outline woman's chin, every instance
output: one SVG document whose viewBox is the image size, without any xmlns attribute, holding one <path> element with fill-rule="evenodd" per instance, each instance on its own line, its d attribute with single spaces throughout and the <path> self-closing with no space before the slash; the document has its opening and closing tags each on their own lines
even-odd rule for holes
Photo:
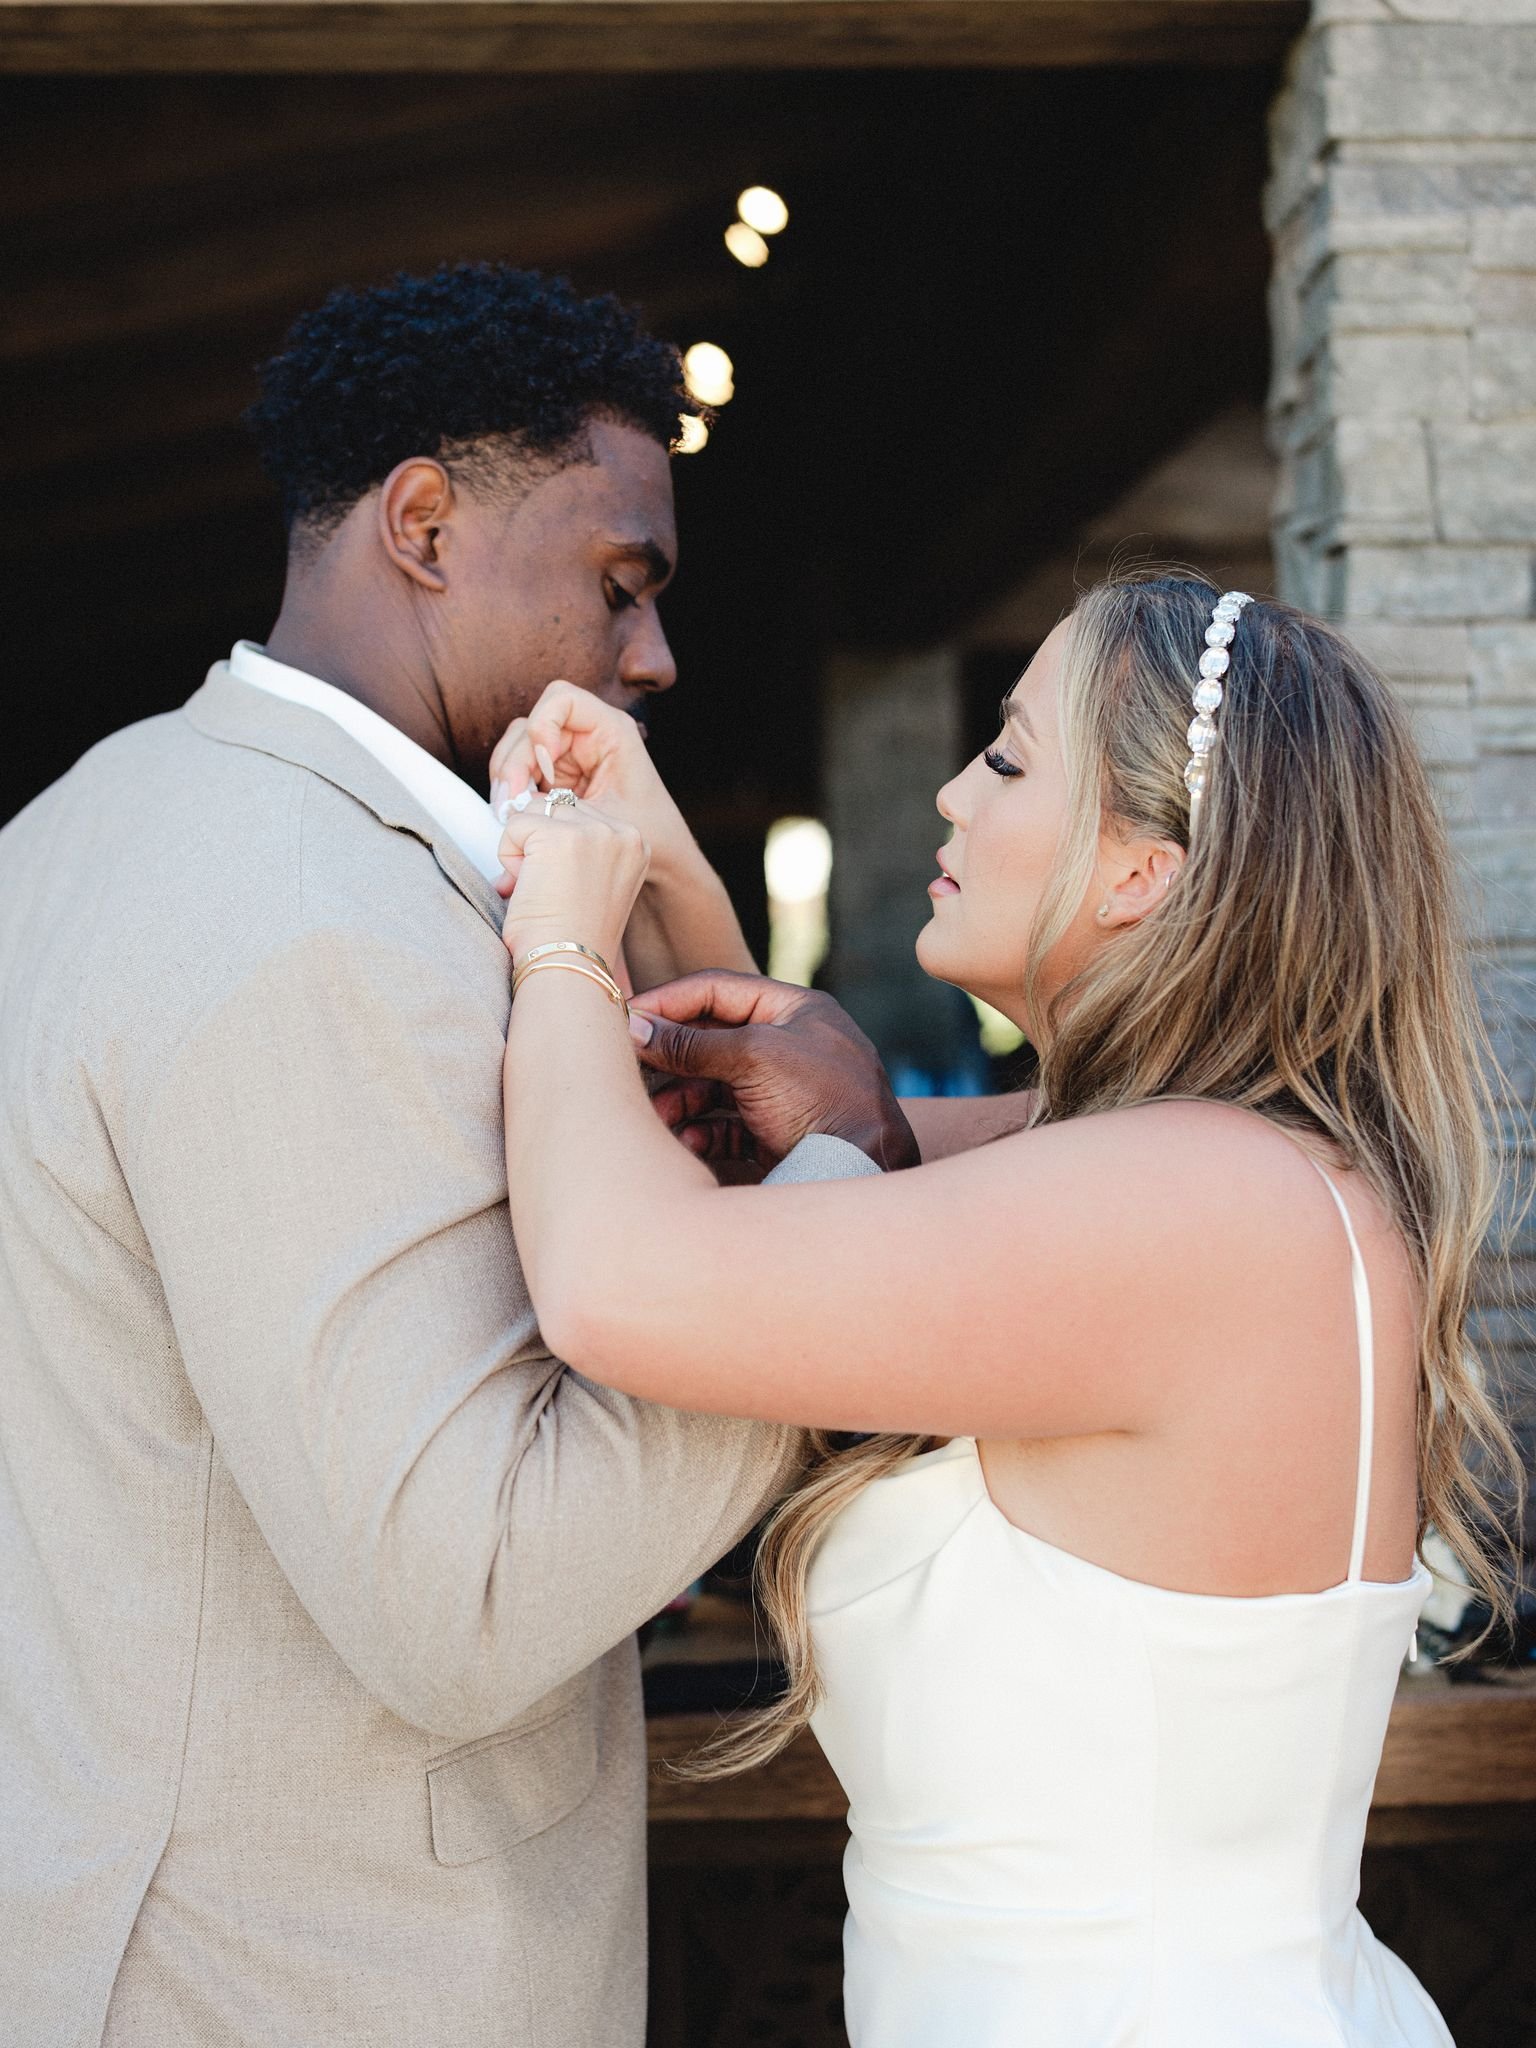
<svg viewBox="0 0 1536 2048">
<path fill-rule="evenodd" d="M 960 984 L 963 977 L 963 964 L 957 956 L 958 949 L 946 944 L 938 917 L 932 917 L 919 933 L 915 943 L 915 953 L 918 964 L 929 977 L 940 981 Z"/>
</svg>

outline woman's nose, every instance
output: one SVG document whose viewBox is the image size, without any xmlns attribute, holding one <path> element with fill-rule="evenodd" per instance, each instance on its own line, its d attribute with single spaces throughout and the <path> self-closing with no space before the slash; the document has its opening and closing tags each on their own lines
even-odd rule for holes
<svg viewBox="0 0 1536 2048">
<path fill-rule="evenodd" d="M 950 824 L 957 827 L 961 824 L 960 803 L 962 776 L 956 776 L 939 789 L 936 798 L 936 806 L 941 816 Z"/>
</svg>

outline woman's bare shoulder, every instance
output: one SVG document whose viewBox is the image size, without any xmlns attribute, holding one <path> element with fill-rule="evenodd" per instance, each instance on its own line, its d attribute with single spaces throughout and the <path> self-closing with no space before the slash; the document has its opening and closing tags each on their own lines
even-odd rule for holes
<svg viewBox="0 0 1536 2048">
<path fill-rule="evenodd" d="M 1062 1169 L 1076 1159 L 1099 1170 L 1112 1164 L 1130 1172 L 1151 1171 L 1171 1194 L 1180 1192 L 1201 1197 L 1232 1189 L 1231 1175 L 1256 1192 L 1269 1187 L 1315 1183 L 1314 1167 L 1339 1172 L 1323 1138 L 1288 1131 L 1260 1113 L 1218 1101 L 1171 1097 L 1042 1124 L 998 1138 L 986 1151 L 1028 1170 L 1029 1161 Z"/>
</svg>

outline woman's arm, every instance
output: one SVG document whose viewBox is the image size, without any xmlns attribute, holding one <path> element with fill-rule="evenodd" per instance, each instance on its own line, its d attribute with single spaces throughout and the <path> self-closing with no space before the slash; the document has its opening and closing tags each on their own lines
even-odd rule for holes
<svg viewBox="0 0 1536 2048">
<path fill-rule="evenodd" d="M 1016 1136 L 934 1166 L 833 1187 L 724 1189 L 658 1125 L 638 1080 L 621 1020 L 596 986 L 553 972 L 526 982 L 515 1007 L 507 1054 L 509 1184 L 519 1243 L 547 1340 L 560 1355 L 597 1380 L 668 1405 L 846 1429 L 1020 1437 L 1145 1428 L 1165 1406 L 1167 1351 L 1146 1341 L 1149 1328 L 1186 1313 L 1202 1218 L 1169 1171 L 1172 1107 Z M 1199 1131 L 1186 1153 L 1211 1149 Z"/>
<path fill-rule="evenodd" d="M 654 859 L 624 935 L 624 952 L 635 987 L 643 989 L 713 966 L 753 974 L 756 970 L 726 889 L 684 827 L 682 840 Z"/>
</svg>

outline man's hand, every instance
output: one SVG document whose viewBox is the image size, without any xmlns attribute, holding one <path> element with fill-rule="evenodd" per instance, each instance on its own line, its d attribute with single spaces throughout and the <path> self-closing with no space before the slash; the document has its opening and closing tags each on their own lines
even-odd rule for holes
<svg viewBox="0 0 1536 2048">
<path fill-rule="evenodd" d="M 739 1121 L 754 1142 L 760 1162 L 770 1167 L 813 1131 L 851 1141 L 887 1171 L 920 1163 L 918 1146 L 871 1043 L 841 1008 L 824 994 L 747 975 L 708 971 L 686 977 L 635 999 L 632 1029 L 642 1062 L 689 1084 L 711 1084 L 723 1093 L 709 1096 L 696 1086 L 665 1091 L 685 1114 L 667 1119 L 685 1125 L 712 1114 Z M 693 1150 L 714 1148 L 694 1140 Z"/>
</svg>

